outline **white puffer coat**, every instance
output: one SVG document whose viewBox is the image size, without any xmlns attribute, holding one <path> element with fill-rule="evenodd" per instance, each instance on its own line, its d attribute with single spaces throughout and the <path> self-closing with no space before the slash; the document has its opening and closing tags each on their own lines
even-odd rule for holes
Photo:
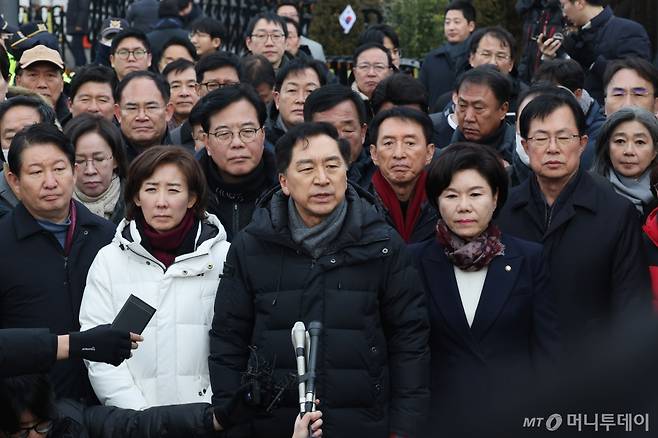
<svg viewBox="0 0 658 438">
<path fill-rule="evenodd" d="M 117 367 L 103 363 L 87 362 L 89 378 L 97 396 L 102 404 L 134 409 L 143 409 L 154 406 L 198 402 L 210 402 L 211 394 L 208 367 L 209 343 L 209 330 L 212 322 L 215 297 L 229 246 L 223 226 L 213 214 L 197 226 L 194 251 L 177 257 L 168 270 L 140 244 L 141 237 L 134 221 L 123 220 L 118 226 L 113 241 L 99 251 L 90 268 L 80 310 L 81 330 L 86 330 L 101 324 L 111 323 L 132 293 L 156 309 L 155 314 L 143 333 L 144 340 L 130 358 Z"/>
</svg>

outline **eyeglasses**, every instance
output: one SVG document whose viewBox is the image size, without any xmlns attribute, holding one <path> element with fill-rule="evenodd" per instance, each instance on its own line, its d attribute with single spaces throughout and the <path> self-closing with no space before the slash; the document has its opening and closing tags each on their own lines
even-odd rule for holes
<svg viewBox="0 0 658 438">
<path fill-rule="evenodd" d="M 202 88 L 206 88 L 208 92 L 221 88 L 239 85 L 239 82 L 223 82 L 213 81 L 209 81 L 207 82 L 199 83 L 198 86 Z"/>
<path fill-rule="evenodd" d="M 239 138 L 245 143 L 249 143 L 255 140 L 258 131 L 264 128 L 261 127 L 259 128 L 243 128 L 238 131 Z M 221 143 L 228 144 L 233 140 L 234 136 L 234 132 L 229 130 L 223 130 L 212 133 L 207 134 L 213 136 Z"/>
<path fill-rule="evenodd" d="M 139 114 L 140 110 L 143 110 L 145 115 L 149 116 L 156 115 L 165 108 L 164 107 L 156 104 L 149 104 L 145 106 L 133 105 L 134 104 L 129 104 L 122 107 L 121 106 L 121 110 L 127 114 L 133 116 Z"/>
<path fill-rule="evenodd" d="M 194 31 L 189 34 L 189 38 L 191 39 L 194 37 L 202 38 L 206 37 L 209 38 L 212 36 L 208 33 L 199 31 Z"/>
<path fill-rule="evenodd" d="M 144 49 L 139 48 L 139 49 L 130 50 L 126 49 L 122 49 L 118 50 L 115 52 L 116 56 L 123 60 L 128 59 L 131 54 L 133 55 L 135 59 L 140 59 L 144 58 L 148 51 Z"/>
<path fill-rule="evenodd" d="M 560 134 L 557 136 L 551 136 L 544 134 L 538 134 L 534 136 L 526 138 L 532 143 L 533 146 L 542 148 L 547 147 L 550 143 L 551 139 L 554 139 L 556 144 L 560 147 L 567 147 L 573 144 L 574 140 L 582 137 L 577 134 Z"/>
<path fill-rule="evenodd" d="M 39 434 L 45 435 L 45 434 L 49 433 L 53 426 L 53 422 L 51 420 L 38 423 L 30 427 L 20 428 L 13 436 L 20 438 L 27 438 L 32 430 Z"/>
<path fill-rule="evenodd" d="M 630 95 L 634 97 L 646 97 L 651 94 L 649 90 L 643 87 L 634 87 L 630 89 L 617 88 L 613 88 L 611 92 L 606 96 L 609 97 L 617 98 L 624 97 Z"/>
<path fill-rule="evenodd" d="M 275 32 L 273 33 L 256 33 L 251 35 L 251 38 L 256 41 L 261 42 L 266 42 L 267 38 L 271 38 L 273 43 L 277 43 L 282 41 L 285 37 L 285 34 L 280 32 Z"/>
<path fill-rule="evenodd" d="M 361 72 L 367 72 L 371 70 L 371 69 L 375 71 L 375 73 L 379 74 L 384 72 L 390 68 L 388 65 L 379 63 L 374 64 L 366 63 L 358 63 L 355 68 Z"/>
<path fill-rule="evenodd" d="M 81 167 L 86 167 L 88 163 L 92 163 L 91 164 L 94 168 L 98 168 L 98 167 L 103 165 L 104 162 L 112 159 L 114 157 L 111 155 L 107 157 L 96 156 L 92 158 L 88 159 L 78 158 L 75 159 L 75 164 Z"/>
<path fill-rule="evenodd" d="M 490 59 L 495 58 L 496 62 L 497 61 L 503 62 L 508 60 L 512 57 L 511 56 L 505 53 L 499 52 L 495 53 L 488 51 L 477 51 L 476 54 L 481 57 L 483 58 Z"/>
</svg>

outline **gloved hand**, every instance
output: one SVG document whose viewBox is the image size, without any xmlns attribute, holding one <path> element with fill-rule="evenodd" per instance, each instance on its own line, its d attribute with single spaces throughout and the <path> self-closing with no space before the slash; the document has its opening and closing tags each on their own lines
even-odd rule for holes
<svg viewBox="0 0 658 438">
<path fill-rule="evenodd" d="M 213 409 L 215 417 L 224 430 L 229 429 L 238 424 L 246 422 L 256 417 L 259 412 L 262 412 L 260 388 L 256 381 L 251 381 L 242 385 L 235 393 L 229 402 L 223 406 L 215 406 Z"/>
<path fill-rule="evenodd" d="M 98 326 L 83 332 L 70 333 L 69 338 L 69 357 L 74 358 L 81 358 L 97 362 L 103 362 L 117 366 L 125 359 L 129 358 L 131 354 L 131 340 L 130 333 L 112 328 L 110 324 Z"/>
</svg>

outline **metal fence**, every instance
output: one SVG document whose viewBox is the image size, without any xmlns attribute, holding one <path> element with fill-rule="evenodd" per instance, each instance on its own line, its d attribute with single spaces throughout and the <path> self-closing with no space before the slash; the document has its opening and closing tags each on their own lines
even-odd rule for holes
<svg viewBox="0 0 658 438">
<path fill-rule="evenodd" d="M 218 19 L 226 29 L 227 36 L 223 46 L 228 50 L 240 54 L 244 49 L 244 30 L 249 20 L 255 15 L 260 12 L 274 9 L 278 0 L 205 0 L 202 9 L 205 15 Z M 69 45 L 65 32 L 65 10 L 60 6 L 34 6 L 30 8 L 20 8 L 19 15 L 21 23 L 37 20 L 43 21 L 50 32 L 56 35 L 63 49 Z M 125 17 L 128 7 L 132 1 L 109 0 L 90 0 L 90 28 L 89 37 L 90 41 L 94 41 L 99 33 L 102 22 L 106 17 Z M 352 68 L 352 61 L 350 56 L 332 56 L 327 59 L 327 64 L 341 83 L 348 84 Z M 302 8 L 301 20 L 302 28 L 306 30 L 312 19 L 311 7 L 316 0 L 306 0 L 301 4 Z M 420 65 L 417 59 L 402 59 L 401 70 L 410 74 L 416 75 Z M 369 10 L 369 18 L 374 16 L 381 21 L 383 17 L 379 11 Z M 62 50 L 62 55 L 66 62 L 66 50 Z"/>
</svg>

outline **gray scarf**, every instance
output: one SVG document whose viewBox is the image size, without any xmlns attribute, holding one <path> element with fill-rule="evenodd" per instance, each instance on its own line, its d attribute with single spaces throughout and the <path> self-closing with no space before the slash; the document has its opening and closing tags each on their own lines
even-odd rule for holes
<svg viewBox="0 0 658 438">
<path fill-rule="evenodd" d="M 335 208 L 333 212 L 317 225 L 310 228 L 305 225 L 299 214 L 292 198 L 288 199 L 288 211 L 289 227 L 292 239 L 295 243 L 299 244 L 310 253 L 313 258 L 316 259 L 326 252 L 327 248 L 337 237 L 344 223 L 347 213 L 347 203 L 345 199 Z"/>
<path fill-rule="evenodd" d="M 110 219 L 113 213 L 121 194 L 121 186 L 119 177 L 114 175 L 106 191 L 96 197 L 87 196 L 75 186 L 73 197 L 84 204 L 91 212 L 106 219 Z"/>
<path fill-rule="evenodd" d="M 650 170 L 646 170 L 638 179 L 628 178 L 618 174 L 612 167 L 608 173 L 608 178 L 617 193 L 630 200 L 638 211 L 643 214 L 643 208 L 651 201 L 653 196 L 650 189 Z"/>
</svg>

